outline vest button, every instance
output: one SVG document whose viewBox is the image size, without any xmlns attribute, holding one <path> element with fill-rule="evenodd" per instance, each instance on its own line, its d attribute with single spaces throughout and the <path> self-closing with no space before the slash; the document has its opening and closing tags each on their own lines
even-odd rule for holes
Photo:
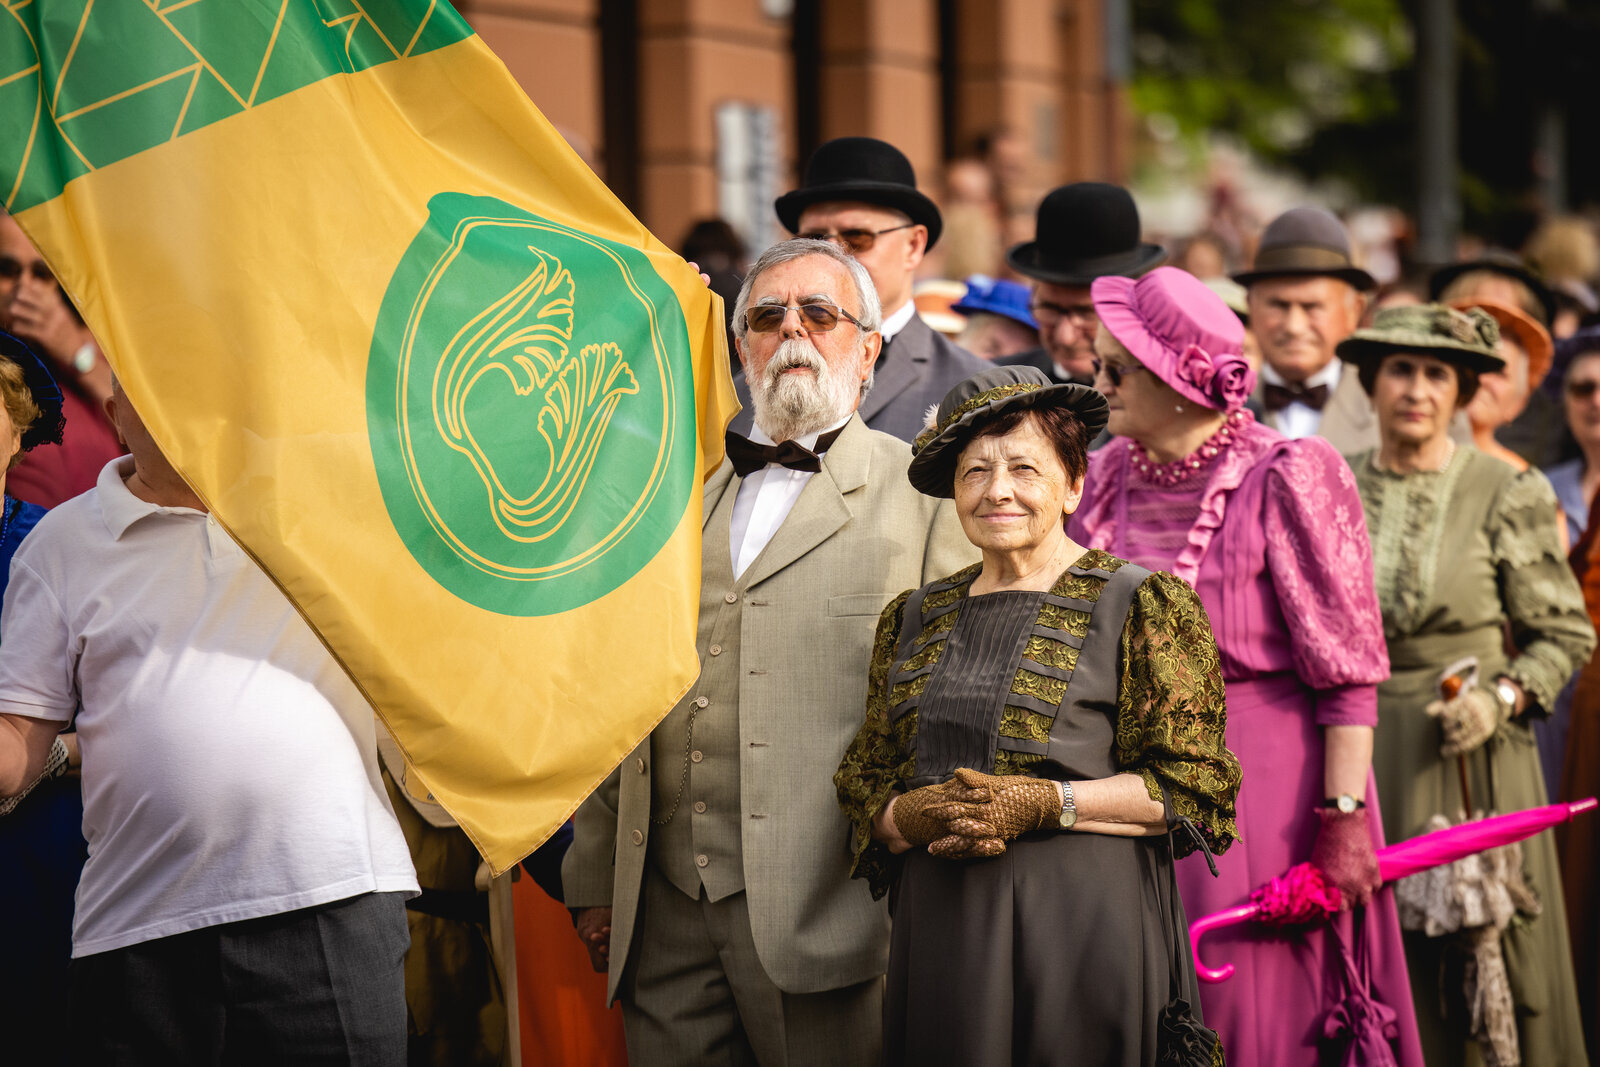
<svg viewBox="0 0 1600 1067">
<path fill-rule="evenodd" d="M 644 841 L 644 836 L 642 830 L 634 829 L 631 834 L 631 840 L 636 845 L 642 845 Z"/>
<path fill-rule="evenodd" d="M 703 753 L 699 750 L 693 750 L 690 756 L 691 761 L 698 764 L 703 761 Z"/>
<path fill-rule="evenodd" d="M 709 857 L 703 853 L 696 856 L 695 861 L 698 867 L 703 868 L 707 867 L 709 863 Z"/>
<path fill-rule="evenodd" d="M 641 774 L 645 773 L 647 768 L 645 760 L 642 758 L 636 758 L 636 771 Z"/>
<path fill-rule="evenodd" d="M 710 655 L 717 656 L 721 654 L 722 650 L 721 645 L 713 644 L 709 650 Z"/>
<path fill-rule="evenodd" d="M 736 603 L 738 598 L 736 593 L 730 592 L 725 595 L 724 599 L 726 603 L 731 604 Z"/>
<path fill-rule="evenodd" d="M 709 698 L 702 696 L 695 701 L 696 707 L 703 709 L 709 705 Z"/>
<path fill-rule="evenodd" d="M 694 803 L 694 811 L 697 813 L 705 813 L 707 809 L 706 802 L 700 801 Z"/>
</svg>

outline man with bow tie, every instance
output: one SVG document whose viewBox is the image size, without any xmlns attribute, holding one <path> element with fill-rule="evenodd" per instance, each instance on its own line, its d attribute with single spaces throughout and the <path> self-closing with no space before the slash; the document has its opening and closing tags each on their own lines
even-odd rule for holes
<svg viewBox="0 0 1600 1067">
<path fill-rule="evenodd" d="M 609 970 L 608 998 L 622 1002 L 630 1063 L 876 1063 L 880 1057 L 882 980 L 888 954 L 888 913 L 850 873 L 849 827 L 838 807 L 831 778 L 863 715 L 871 644 L 881 609 L 901 591 L 958 570 L 977 558 L 948 503 L 916 493 L 907 479 L 909 446 L 864 424 L 858 412 L 881 345 L 879 300 L 864 266 L 825 241 L 793 240 L 769 247 L 752 268 L 733 311 L 734 328 L 755 414 L 749 439 L 730 432 L 727 463 L 707 481 L 704 495 L 701 600 L 697 644 L 702 674 L 665 719 L 579 809 L 563 876 L 566 899 L 597 970 Z"/>
<path fill-rule="evenodd" d="M 1321 435 L 1346 455 L 1378 445 L 1377 420 L 1353 369 L 1346 370 L 1335 356 L 1335 346 L 1357 328 L 1364 308 L 1365 294 L 1377 286 L 1372 276 L 1352 263 L 1347 232 L 1336 217 L 1320 208 L 1301 206 L 1283 213 L 1264 230 L 1252 268 L 1233 279 L 1246 287 L 1250 322 L 1263 354 L 1256 399 L 1265 412 L 1262 422 L 1292 438 Z"/>
</svg>

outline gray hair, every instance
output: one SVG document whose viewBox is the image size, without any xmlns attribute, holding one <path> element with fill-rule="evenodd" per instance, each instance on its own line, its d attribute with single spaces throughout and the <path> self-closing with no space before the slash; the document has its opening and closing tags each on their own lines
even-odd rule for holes
<svg viewBox="0 0 1600 1067">
<path fill-rule="evenodd" d="M 743 281 L 732 314 L 732 325 L 736 337 L 743 340 L 747 332 L 746 314 L 754 282 L 763 273 L 784 263 L 810 256 L 819 256 L 830 259 L 844 266 L 854 282 L 861 309 L 856 315 L 864 332 L 880 330 L 882 317 L 881 304 L 869 274 L 858 261 L 829 242 L 815 239 L 796 238 L 772 244 L 758 257 Z"/>
</svg>

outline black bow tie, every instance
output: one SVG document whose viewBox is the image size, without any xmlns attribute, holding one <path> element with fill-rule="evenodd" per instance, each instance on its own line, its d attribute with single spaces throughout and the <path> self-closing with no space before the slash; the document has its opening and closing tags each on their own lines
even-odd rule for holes
<svg viewBox="0 0 1600 1067">
<path fill-rule="evenodd" d="M 1310 387 L 1277 385 L 1266 382 L 1263 389 L 1263 402 L 1266 409 L 1271 412 L 1281 411 L 1293 403 L 1299 403 L 1320 412 L 1325 406 L 1329 396 L 1329 387 L 1325 384 Z"/>
<path fill-rule="evenodd" d="M 737 475 L 744 477 L 772 463 L 793 470 L 815 473 L 821 471 L 821 455 L 829 449 L 842 431 L 841 427 L 818 437 L 815 452 L 792 440 L 773 445 L 760 444 L 730 430 L 725 435 L 725 449 Z"/>
</svg>

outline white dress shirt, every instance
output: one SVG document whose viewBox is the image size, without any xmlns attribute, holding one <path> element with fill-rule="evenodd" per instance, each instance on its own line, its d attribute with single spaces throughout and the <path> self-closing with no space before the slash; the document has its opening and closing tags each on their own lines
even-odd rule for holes
<svg viewBox="0 0 1600 1067">
<path fill-rule="evenodd" d="M 1289 405 L 1276 413 L 1277 429 L 1287 437 L 1297 439 L 1317 435 L 1323 413 L 1298 401 L 1292 401 Z M 1338 387 L 1342 370 L 1342 360 L 1334 358 L 1323 369 L 1306 378 L 1302 387 L 1309 389 L 1319 385 L 1327 385 L 1329 403 Z M 1286 388 L 1289 383 L 1268 364 L 1263 362 L 1259 371 L 1265 383 Z"/>
<path fill-rule="evenodd" d="M 769 464 L 742 479 L 737 491 L 730 521 L 730 551 L 735 577 L 739 577 L 760 554 L 783 523 L 813 473 L 795 470 L 775 464 Z M 820 431 L 795 438 L 798 444 L 813 450 L 822 435 L 845 425 L 853 413 Z M 749 439 L 757 444 L 772 445 L 777 443 L 758 426 L 753 426 Z"/>
<path fill-rule="evenodd" d="M 907 301 L 904 305 L 893 313 L 884 317 L 880 330 L 885 342 L 889 341 L 909 323 L 916 313 L 916 307 L 913 301 Z"/>
</svg>

